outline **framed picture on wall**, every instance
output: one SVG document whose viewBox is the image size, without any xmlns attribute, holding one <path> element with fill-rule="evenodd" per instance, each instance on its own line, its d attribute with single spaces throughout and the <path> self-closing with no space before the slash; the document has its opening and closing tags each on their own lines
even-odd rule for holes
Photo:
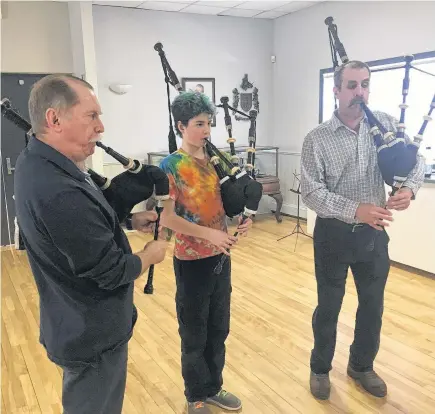
<svg viewBox="0 0 435 414">
<path fill-rule="evenodd" d="M 198 91 L 207 95 L 214 104 L 216 104 L 215 97 L 215 78 L 182 78 L 182 86 L 183 90 L 187 91 L 191 90 L 192 91 Z M 216 126 L 216 117 L 213 117 L 211 126 L 214 127 Z"/>
</svg>

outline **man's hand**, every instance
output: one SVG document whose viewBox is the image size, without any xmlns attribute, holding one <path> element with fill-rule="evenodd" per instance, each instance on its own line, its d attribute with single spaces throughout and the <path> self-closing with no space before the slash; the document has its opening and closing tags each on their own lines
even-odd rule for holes
<svg viewBox="0 0 435 414">
<path fill-rule="evenodd" d="M 206 239 L 209 241 L 225 254 L 228 255 L 227 249 L 231 249 L 235 243 L 237 243 L 238 238 L 220 230 L 208 228 L 207 231 L 207 235 Z"/>
<path fill-rule="evenodd" d="M 239 216 L 238 219 L 238 225 L 237 230 L 240 236 L 246 237 L 247 235 L 248 230 L 252 227 L 253 222 L 252 222 L 251 218 L 247 218 L 243 224 L 241 224 L 242 220 L 242 216 Z"/>
<path fill-rule="evenodd" d="M 368 224 L 374 228 L 378 230 L 383 230 L 382 226 L 390 226 L 385 220 L 389 221 L 393 221 L 392 212 L 386 209 L 376 206 L 372 204 L 367 204 L 361 203 L 358 207 L 356 212 L 356 216 L 359 220 L 361 222 Z"/>
<path fill-rule="evenodd" d="M 161 240 L 152 240 L 145 245 L 143 251 L 147 254 L 147 258 L 150 264 L 156 264 L 161 262 L 165 259 L 166 250 L 168 246 L 168 242 Z"/>
<path fill-rule="evenodd" d="M 155 228 L 155 223 L 158 217 L 157 213 L 154 211 L 144 211 L 142 212 L 134 213 L 132 217 L 131 222 L 133 229 L 145 233 L 153 233 Z M 159 234 L 161 231 L 163 226 L 159 226 Z"/>
<path fill-rule="evenodd" d="M 391 196 L 391 192 L 389 192 L 389 198 L 387 204 L 387 208 L 396 210 L 400 211 L 405 210 L 409 207 L 411 200 L 413 196 L 413 193 L 411 189 L 407 187 L 403 187 L 396 192 L 394 196 Z"/>
</svg>

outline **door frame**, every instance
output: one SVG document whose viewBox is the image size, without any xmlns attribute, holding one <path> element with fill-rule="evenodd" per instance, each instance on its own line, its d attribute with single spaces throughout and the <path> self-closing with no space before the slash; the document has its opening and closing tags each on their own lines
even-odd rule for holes
<svg viewBox="0 0 435 414">
<path fill-rule="evenodd" d="M 6 169 L 3 157 L 3 149 L 1 152 L 1 169 L 0 173 L 1 179 L 0 183 L 2 196 L 0 202 L 3 205 L 4 203 L 5 219 L 1 221 L 7 222 L 7 239 L 1 243 L 9 243 L 7 244 L 1 244 L 2 249 L 9 249 L 14 247 L 19 250 L 23 248 L 15 222 L 16 216 L 10 217 L 11 204 L 13 201 L 14 190 L 9 188 L 10 183 L 7 184 L 5 179 Z M 14 76 L 18 77 L 22 76 L 24 77 L 33 76 L 42 78 L 53 73 L 31 72 L 21 72 L 1 71 L 1 79 L 3 83 L 3 77 Z M 1 99 L 8 98 L 11 100 L 12 107 L 14 107 L 14 97 L 5 95 L 3 96 L 4 91 L 2 87 L 1 94 Z M 1 115 L 2 119 L 1 122 L 12 123 Z M 28 145 L 24 142 L 23 149 Z M 13 207 L 13 212 L 16 210 Z M 12 182 L 14 184 L 14 178 Z M 11 192 L 12 195 L 8 194 Z M 2 142 L 4 138 L 2 137 Z"/>
</svg>

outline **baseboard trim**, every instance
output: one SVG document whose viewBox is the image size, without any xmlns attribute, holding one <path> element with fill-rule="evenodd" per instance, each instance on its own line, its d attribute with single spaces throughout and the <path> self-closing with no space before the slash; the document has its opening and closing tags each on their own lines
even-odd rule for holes
<svg viewBox="0 0 435 414">
<path fill-rule="evenodd" d="M 390 261 L 392 266 L 393 266 L 398 269 L 404 270 L 418 275 L 420 276 L 427 277 L 432 279 L 435 278 L 435 273 L 433 273 L 423 270 L 416 268 L 415 267 L 391 260 Z"/>
<path fill-rule="evenodd" d="M 283 204 L 281 210 L 282 215 L 289 216 L 297 218 L 297 205 L 293 204 Z M 306 207 L 300 207 L 299 214 L 300 214 L 299 218 L 305 220 L 307 219 L 307 212 Z M 271 211 L 275 212 L 276 208 Z"/>
<path fill-rule="evenodd" d="M 297 215 L 293 215 L 285 213 L 284 214 L 281 210 L 281 216 L 288 217 L 296 220 L 298 219 Z M 299 217 L 300 222 L 301 222 L 306 225 L 307 221 L 307 219 L 303 217 Z M 277 210 L 271 210 L 274 215 L 276 211 Z"/>
<path fill-rule="evenodd" d="M 12 247 L 15 251 L 15 245 L 3 245 L 1 246 L 0 247 L 0 251 L 4 251 L 11 250 Z"/>
</svg>

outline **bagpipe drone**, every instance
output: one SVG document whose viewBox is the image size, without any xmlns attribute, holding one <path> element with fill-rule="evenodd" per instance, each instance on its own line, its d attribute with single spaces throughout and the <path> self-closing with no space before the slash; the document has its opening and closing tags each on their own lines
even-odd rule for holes
<svg viewBox="0 0 435 414">
<path fill-rule="evenodd" d="M 255 158 L 256 130 L 256 125 L 257 111 L 250 111 L 249 115 L 236 110 L 228 105 L 228 97 L 221 97 L 221 105 L 215 105 L 223 108 L 225 113 L 225 122 L 228 133 L 228 142 L 230 146 L 231 160 L 226 156 L 208 139 L 205 140 L 205 150 L 211 161 L 219 178 L 223 204 L 226 215 L 231 218 L 238 215 L 242 214 L 242 223 L 251 216 L 256 214 L 263 191 L 262 184 L 255 180 L 254 168 Z M 232 136 L 232 130 L 231 117 L 229 113 L 230 109 L 249 118 L 250 122 L 249 136 L 248 161 L 243 171 L 239 166 L 234 144 L 236 140 Z M 180 93 L 184 92 L 175 73 L 169 64 L 166 57 L 162 44 L 159 42 L 154 45 L 154 49 L 159 53 L 167 87 L 167 91 L 169 118 L 169 133 L 168 138 L 169 150 L 170 154 L 177 150 L 177 145 L 175 135 L 172 124 L 169 85 L 170 84 Z M 220 273 L 223 264 L 226 259 L 226 255 L 223 255 L 221 262 L 215 267 L 215 273 Z"/>
<path fill-rule="evenodd" d="M 432 120 L 431 114 L 435 107 L 435 94 L 433 96 L 429 111 L 427 115 L 423 116 L 424 121 L 420 129 L 412 142 L 407 143 L 405 139 L 405 112 L 407 107 L 406 100 L 409 90 L 410 79 L 409 74 L 411 68 L 417 69 L 411 65 L 414 56 L 405 56 L 405 65 L 394 69 L 405 68 L 405 72 L 402 85 L 402 103 L 398 106 L 401 109 L 400 118 L 397 128 L 397 132 L 389 131 L 379 121 L 368 107 L 362 100 L 353 101 L 360 104 L 366 115 L 370 128 L 370 133 L 374 140 L 377 150 L 377 157 L 378 163 L 384 182 L 392 187 L 392 195 L 401 188 L 408 176 L 415 166 L 417 162 L 417 154 L 428 122 Z M 350 62 L 345 49 L 338 36 L 337 26 L 333 22 L 333 18 L 329 17 L 325 19 L 325 23 L 328 27 L 332 58 L 334 70 L 338 70 L 339 65 L 338 63 L 337 52 L 343 65 Z M 386 69 L 371 70 L 371 73 Z M 424 72 L 433 76 L 431 73 Z"/>
<path fill-rule="evenodd" d="M 158 217 L 155 224 L 154 237 L 157 241 L 160 218 L 161 213 L 163 209 L 162 202 L 169 198 L 169 180 L 167 176 L 160 168 L 150 165 L 146 165 L 136 160 L 129 159 L 98 141 L 96 145 L 102 149 L 123 165 L 126 170 L 111 179 L 103 176 L 91 169 L 87 169 L 90 176 L 96 185 L 99 186 L 105 198 L 116 214 L 120 222 L 123 222 L 129 215 L 134 207 L 138 204 L 150 198 L 153 194 L 157 202 L 156 210 Z M 29 138 L 33 135 L 32 128 L 30 122 L 26 120 L 13 109 L 9 100 L 6 98 L 1 101 L 1 111 L 2 115 L 26 133 L 26 146 Z M 150 265 L 147 283 L 144 289 L 144 293 L 151 294 L 153 291 L 153 285 L 154 265 Z"/>
</svg>

